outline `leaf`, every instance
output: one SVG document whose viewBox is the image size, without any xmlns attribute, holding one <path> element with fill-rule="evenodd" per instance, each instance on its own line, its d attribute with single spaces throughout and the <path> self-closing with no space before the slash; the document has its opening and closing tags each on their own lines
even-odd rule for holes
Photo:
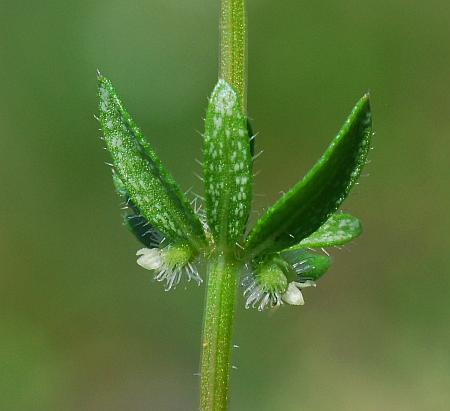
<svg viewBox="0 0 450 411">
<path fill-rule="evenodd" d="M 204 146 L 203 144 L 204 164 L 205 194 L 208 223 L 216 243 L 221 246 L 234 245 L 242 236 L 245 229 L 250 209 L 251 201 L 252 173 L 252 162 L 246 117 L 243 114 L 238 96 L 228 83 L 220 79 L 213 92 L 209 102 L 205 123 Z"/>
<path fill-rule="evenodd" d="M 331 258 L 323 255 L 311 253 L 304 250 L 289 250 L 281 253 L 281 257 L 292 266 L 293 271 L 297 277 L 295 280 L 305 281 L 310 280 L 315 281 L 324 275 L 331 265 Z"/>
<path fill-rule="evenodd" d="M 298 243 L 314 232 L 339 208 L 358 178 L 365 163 L 369 149 L 372 134 L 369 95 L 367 94 L 360 99 L 343 126 L 323 155 L 306 176 L 276 202 L 257 223 L 249 235 L 246 244 L 246 254 L 253 256 L 259 256 L 264 252 L 276 252 Z"/>
<path fill-rule="evenodd" d="M 325 247 L 344 245 L 360 235 L 362 231 L 362 227 L 360 221 L 356 218 L 348 214 L 340 213 L 338 214 L 334 214 L 316 231 L 308 237 L 301 241 L 300 243 L 289 248 L 289 250 L 306 248 Z"/>
<path fill-rule="evenodd" d="M 141 215 L 138 209 L 129 196 L 123 183 L 118 176 L 117 173 L 113 173 L 113 180 L 116 191 L 123 202 L 124 206 L 124 211 L 123 216 L 124 224 L 137 239 L 139 241 L 148 248 L 160 248 L 164 247 L 165 243 L 164 235 L 153 227 L 144 216 Z"/>
<path fill-rule="evenodd" d="M 172 242 L 188 244 L 198 251 L 206 244 L 204 232 L 200 222 L 194 213 L 185 197 L 173 179 L 165 169 L 159 159 L 147 143 L 139 129 L 126 111 L 115 90 L 109 80 L 99 74 L 98 79 L 99 84 L 100 112 L 99 118 L 107 148 L 112 156 L 113 164 L 133 203 L 140 211 L 143 217 L 149 221 L 152 226 L 169 238 Z"/>
</svg>

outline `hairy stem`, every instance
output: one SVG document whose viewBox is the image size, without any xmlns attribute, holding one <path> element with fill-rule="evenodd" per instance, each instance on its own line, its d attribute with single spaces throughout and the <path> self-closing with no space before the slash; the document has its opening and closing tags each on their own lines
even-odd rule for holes
<svg viewBox="0 0 450 411">
<path fill-rule="evenodd" d="M 246 26 L 245 0 L 221 0 L 220 37 L 220 77 L 228 82 L 235 90 L 239 94 L 244 112 L 246 112 L 246 82 L 247 54 L 246 45 L 247 41 Z"/>
<path fill-rule="evenodd" d="M 208 281 L 202 343 L 201 376 L 200 411 L 226 411 L 228 404 L 229 376 L 231 365 L 231 340 L 234 316 L 239 267 L 234 258 L 221 252 L 211 259 L 208 269 Z"/>
<path fill-rule="evenodd" d="M 235 260 L 233 251 L 218 250 L 210 259 L 208 270 L 208 279 L 202 343 L 200 402 L 200 411 L 226 411 L 228 404 L 229 383 L 231 364 L 231 342 L 240 264 Z M 244 113 L 246 112 L 246 66 L 247 62 L 246 41 L 246 25 L 245 0 L 221 0 L 220 33 L 220 68 L 219 77 L 228 82 L 239 95 Z"/>
</svg>

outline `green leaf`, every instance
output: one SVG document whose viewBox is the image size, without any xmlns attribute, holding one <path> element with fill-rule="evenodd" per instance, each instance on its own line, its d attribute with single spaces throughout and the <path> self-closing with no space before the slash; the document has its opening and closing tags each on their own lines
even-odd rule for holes
<svg viewBox="0 0 450 411">
<path fill-rule="evenodd" d="M 337 214 L 333 214 L 319 229 L 296 245 L 292 246 L 289 250 L 296 249 L 322 247 L 326 247 L 343 245 L 351 241 L 362 233 L 362 227 L 360 221 L 356 218 L 348 214 L 341 213 Z"/>
<path fill-rule="evenodd" d="M 139 209 L 143 217 L 148 220 L 150 224 L 165 235 L 171 242 L 188 244 L 199 252 L 206 243 L 204 232 L 201 224 L 185 197 L 173 179 L 165 169 L 159 159 L 145 140 L 141 132 L 125 109 L 110 81 L 99 74 L 98 79 L 99 84 L 100 112 L 99 118 L 107 148 L 112 156 L 113 164 L 134 205 Z"/>
<path fill-rule="evenodd" d="M 123 218 L 124 224 L 135 237 L 139 241 L 147 248 L 161 248 L 165 246 L 166 242 L 163 234 L 153 227 L 144 216 L 141 215 L 140 212 L 127 193 L 125 186 L 116 173 L 113 173 L 113 180 L 116 191 L 123 202 L 124 207 Z"/>
<path fill-rule="evenodd" d="M 276 252 L 298 243 L 317 230 L 339 207 L 358 178 L 364 165 L 369 151 L 372 134 L 369 95 L 365 94 L 359 101 L 338 134 L 323 155 L 306 176 L 276 202 L 257 223 L 249 235 L 246 244 L 246 251 L 249 255 L 258 256 L 265 252 Z"/>
<path fill-rule="evenodd" d="M 205 123 L 204 146 L 203 145 L 204 163 L 205 195 L 208 223 L 216 243 L 221 246 L 234 245 L 243 235 L 250 210 L 251 200 L 252 174 L 252 162 L 246 117 L 243 114 L 238 96 L 228 83 L 220 79 L 213 92 L 209 102 Z"/>
<path fill-rule="evenodd" d="M 304 250 L 289 250 L 281 253 L 281 257 L 292 266 L 292 270 L 296 277 L 294 281 L 303 281 L 310 280 L 315 281 L 324 275 L 331 265 L 331 258 L 327 256 L 311 253 Z"/>
</svg>

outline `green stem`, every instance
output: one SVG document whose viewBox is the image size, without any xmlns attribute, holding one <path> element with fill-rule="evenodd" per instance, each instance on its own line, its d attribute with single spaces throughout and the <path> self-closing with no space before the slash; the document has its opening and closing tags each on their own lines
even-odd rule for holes
<svg viewBox="0 0 450 411">
<path fill-rule="evenodd" d="M 221 0 L 220 37 L 220 77 L 228 82 L 240 96 L 244 114 L 246 111 L 246 94 L 247 80 L 246 76 L 247 66 L 247 52 L 246 48 L 247 38 L 245 0 Z"/>
<path fill-rule="evenodd" d="M 200 402 L 200 411 L 226 411 L 228 404 L 229 383 L 231 364 L 231 342 L 240 265 L 235 260 L 233 250 L 225 252 L 219 250 L 210 259 L 208 270 L 208 279 L 202 343 Z M 219 77 L 228 82 L 239 95 L 244 113 L 246 112 L 246 66 L 247 62 L 246 43 L 246 27 L 245 0 L 221 0 L 220 37 L 220 70 Z"/>
<path fill-rule="evenodd" d="M 233 257 L 222 253 L 214 256 L 211 260 L 208 269 L 208 281 L 202 343 L 201 376 L 200 411 L 226 411 L 228 404 L 229 376 L 231 365 L 231 340 L 235 308 L 236 294 L 238 282 L 239 266 Z"/>
</svg>

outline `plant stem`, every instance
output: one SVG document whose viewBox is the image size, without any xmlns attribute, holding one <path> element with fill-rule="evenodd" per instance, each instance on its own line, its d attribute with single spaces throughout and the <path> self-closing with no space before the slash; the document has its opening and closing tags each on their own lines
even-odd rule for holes
<svg viewBox="0 0 450 411">
<path fill-rule="evenodd" d="M 220 253 L 212 257 L 208 270 L 208 280 L 202 344 L 201 377 L 200 411 L 226 411 L 228 404 L 229 375 L 231 366 L 231 339 L 234 316 L 239 266 L 233 257 L 224 253 Z"/>
<path fill-rule="evenodd" d="M 228 404 L 229 383 L 231 364 L 231 339 L 240 266 L 234 256 L 234 250 L 219 250 L 211 257 L 208 268 L 208 279 L 202 343 L 200 402 L 200 411 L 226 411 Z M 246 66 L 247 62 L 246 45 L 246 25 L 245 0 L 221 0 L 220 35 L 220 64 L 219 77 L 228 82 L 238 94 L 241 100 L 242 109 L 246 114 Z"/>
<path fill-rule="evenodd" d="M 247 53 L 246 46 L 247 42 L 245 0 L 221 0 L 220 35 L 220 77 L 228 82 L 235 90 L 241 98 L 241 102 L 244 113 L 246 113 L 246 87 L 247 80 L 246 76 L 247 66 Z"/>
</svg>

